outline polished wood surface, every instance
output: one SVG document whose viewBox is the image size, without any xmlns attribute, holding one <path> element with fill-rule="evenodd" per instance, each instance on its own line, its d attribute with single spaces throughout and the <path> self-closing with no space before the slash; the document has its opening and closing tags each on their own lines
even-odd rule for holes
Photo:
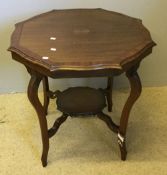
<svg viewBox="0 0 167 175">
<path fill-rule="evenodd" d="M 28 98 L 35 109 L 37 113 L 41 130 L 42 142 L 43 146 L 41 159 L 43 167 L 47 165 L 47 157 L 49 149 L 49 139 L 55 134 L 62 123 L 66 120 L 68 116 L 64 114 L 55 121 L 52 128 L 48 129 L 46 117 L 50 98 L 54 99 L 58 97 L 60 93 L 58 90 L 54 92 L 49 90 L 48 77 L 57 78 L 102 77 L 107 77 L 108 79 L 107 88 L 103 90 L 106 96 L 108 105 L 108 110 L 112 111 L 112 97 L 113 77 L 125 73 L 129 81 L 131 87 L 131 91 L 120 117 L 120 122 L 118 125 L 113 122 L 111 118 L 102 112 L 97 115 L 100 119 L 104 121 L 113 132 L 117 134 L 122 160 L 126 159 L 127 152 L 126 147 L 126 134 L 130 112 L 135 102 L 141 94 L 141 83 L 137 71 L 143 58 L 152 53 L 152 49 L 155 44 L 151 38 L 149 31 L 142 24 L 141 20 L 117 13 L 101 9 L 76 9 L 74 10 L 55 10 L 34 17 L 28 20 L 16 24 L 16 27 L 11 38 L 11 45 L 9 48 L 12 54 L 12 58 L 25 65 L 31 77 L 28 88 Z M 38 97 L 38 89 L 41 81 L 43 82 L 44 98 L 44 103 L 42 104 Z"/>
<path fill-rule="evenodd" d="M 10 50 L 15 52 L 29 62 L 45 67 L 50 71 L 67 70 L 85 70 L 113 68 L 122 69 L 124 65 L 136 59 L 140 53 L 144 52 L 155 45 L 155 44 L 152 40 L 148 31 L 142 24 L 141 20 L 117 13 L 101 9 L 77 9 L 75 10 L 55 10 L 40 15 L 20 23 L 18 23 L 12 37 Z"/>
<path fill-rule="evenodd" d="M 69 116 L 82 115 L 94 115 L 101 112 L 106 106 L 106 103 L 105 96 L 102 91 L 93 88 L 87 87 L 72 87 L 67 89 L 62 92 L 60 92 L 57 96 L 56 105 L 57 103 L 57 109 L 66 114 L 71 115 Z"/>
<path fill-rule="evenodd" d="M 42 81 L 43 83 L 43 89 L 44 95 L 43 93 L 44 99 L 44 104 L 45 114 L 47 115 L 48 112 L 49 98 L 48 94 L 49 90 L 49 86 L 48 77 L 44 76 Z"/>
<path fill-rule="evenodd" d="M 142 87 L 139 76 L 138 75 L 137 70 L 139 66 L 140 65 L 136 65 L 126 72 L 126 75 L 129 81 L 131 88 L 130 94 L 126 102 L 122 111 L 121 117 L 120 119 L 120 123 L 118 135 L 118 143 L 120 148 L 121 154 L 121 158 L 122 160 L 126 160 L 127 151 L 126 148 L 126 132 L 128 124 L 129 115 L 132 108 L 135 102 L 139 97 L 141 93 L 142 89 Z"/>
<path fill-rule="evenodd" d="M 106 114 L 102 110 L 106 107 L 105 92 L 106 91 L 101 91 L 101 89 L 96 89 L 88 87 L 72 87 L 58 93 L 57 96 L 56 105 L 57 103 L 57 109 L 63 113 L 61 117 L 58 118 L 55 122 L 53 126 L 49 131 L 49 136 L 52 137 L 57 131 L 60 125 L 66 120 L 68 116 L 75 117 L 80 116 L 84 117 L 89 116 L 96 116 L 100 119 L 104 121 L 107 125 L 113 132 L 118 133 L 119 126 L 113 122 L 111 118 Z"/>
<path fill-rule="evenodd" d="M 47 157 L 49 148 L 49 144 L 48 127 L 46 117 L 46 112 L 44 106 L 43 107 L 38 97 L 38 91 L 39 85 L 43 77 L 44 76 L 42 76 L 36 72 L 31 70 L 32 69 L 27 68 L 31 76 L 31 78 L 28 87 L 28 92 L 27 90 L 29 101 L 30 101 L 32 105 L 35 109 L 37 113 L 41 130 L 42 142 L 43 146 L 41 160 L 44 167 L 47 165 Z"/>
<path fill-rule="evenodd" d="M 106 91 L 106 95 L 108 106 L 108 111 L 111 112 L 112 110 L 113 103 L 112 100 L 112 96 L 113 82 L 113 77 L 108 77 L 108 79 Z"/>
</svg>

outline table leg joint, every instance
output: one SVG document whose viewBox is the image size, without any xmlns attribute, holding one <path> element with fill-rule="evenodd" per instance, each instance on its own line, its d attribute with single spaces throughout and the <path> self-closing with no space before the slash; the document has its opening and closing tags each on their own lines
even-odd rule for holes
<svg viewBox="0 0 167 175">
<path fill-rule="evenodd" d="M 57 96 L 60 92 L 61 91 L 57 90 L 54 92 L 49 90 L 47 93 L 47 96 L 52 99 L 58 98 L 57 97 Z"/>
</svg>

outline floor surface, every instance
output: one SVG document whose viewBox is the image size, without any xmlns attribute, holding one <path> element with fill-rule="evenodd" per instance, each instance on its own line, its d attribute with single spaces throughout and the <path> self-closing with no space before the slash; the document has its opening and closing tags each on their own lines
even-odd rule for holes
<svg viewBox="0 0 167 175">
<path fill-rule="evenodd" d="M 48 158 L 48 166 L 43 168 L 40 161 L 41 147 L 41 142 L 40 131 L 37 117 L 35 112 L 29 102 L 25 93 L 0 95 L 0 175 L 71 175 L 133 175 L 151 175 L 155 174 L 162 175 L 167 175 L 167 87 L 162 87 L 160 88 L 144 88 L 141 96 L 134 106 L 131 112 L 127 134 L 127 140 L 128 156 L 126 161 L 121 161 L 116 135 L 110 131 L 102 121 L 95 117 L 79 118 L 68 118 L 66 122 L 62 125 L 58 132 L 50 141 L 50 148 Z M 115 122 L 118 122 L 123 105 L 128 95 L 128 90 L 113 91 L 113 99 L 114 103 L 113 110 L 110 114 Z M 55 119 L 60 116 L 61 113 L 56 110 L 55 102 L 53 99 L 49 106 L 48 122 L 50 127 Z"/>
</svg>

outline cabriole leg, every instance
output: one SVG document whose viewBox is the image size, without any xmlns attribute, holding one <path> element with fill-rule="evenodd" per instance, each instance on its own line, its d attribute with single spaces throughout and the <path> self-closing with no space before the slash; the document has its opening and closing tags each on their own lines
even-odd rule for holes
<svg viewBox="0 0 167 175">
<path fill-rule="evenodd" d="M 137 100 L 141 93 L 142 88 L 141 84 L 140 79 L 137 73 L 137 68 L 132 68 L 126 72 L 126 75 L 130 83 L 131 89 L 130 94 L 124 106 L 121 117 L 120 121 L 120 125 L 118 135 L 118 143 L 120 148 L 121 154 L 121 158 L 122 160 L 126 160 L 127 151 L 126 148 L 126 130 L 127 128 L 129 115 L 132 108 L 136 100 Z"/>
<path fill-rule="evenodd" d="M 43 147 L 41 160 L 44 167 L 47 165 L 47 157 L 49 148 L 49 144 L 48 129 L 46 117 L 45 113 L 45 109 L 44 108 L 39 100 L 38 95 L 38 91 L 39 85 L 42 79 L 43 79 L 42 75 L 39 74 L 30 70 L 29 70 L 31 77 L 28 88 L 28 96 L 29 100 L 35 109 L 37 113 L 39 121 L 41 132 Z"/>
</svg>

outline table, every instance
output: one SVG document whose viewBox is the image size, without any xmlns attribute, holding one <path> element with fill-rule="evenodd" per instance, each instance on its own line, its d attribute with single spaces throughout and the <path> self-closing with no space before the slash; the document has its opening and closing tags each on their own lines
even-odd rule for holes
<svg viewBox="0 0 167 175">
<path fill-rule="evenodd" d="M 152 52 L 152 48 L 156 45 L 152 39 L 148 30 L 143 25 L 141 20 L 114 12 L 101 9 L 75 9 L 71 10 L 55 10 L 39 15 L 17 24 L 11 38 L 11 45 L 8 50 L 11 51 L 13 59 L 25 65 L 31 77 L 28 87 L 28 98 L 35 109 L 37 113 L 41 130 L 43 149 L 41 158 L 43 166 L 47 166 L 47 158 L 49 147 L 49 139 L 47 121 L 46 116 L 50 98 L 55 98 L 56 92 L 49 91 L 48 77 L 55 78 L 62 78 L 95 77 L 108 77 L 108 84 L 105 91 L 106 93 L 108 104 L 108 110 L 112 111 L 112 83 L 113 77 L 125 73 L 129 81 L 131 88 L 130 94 L 123 108 L 117 133 L 118 141 L 122 160 L 125 160 L 127 152 L 126 147 L 126 133 L 130 111 L 133 105 L 140 95 L 142 87 L 137 71 L 142 60 L 144 58 Z M 44 105 L 39 101 L 38 94 L 38 88 L 41 81 L 43 82 L 44 96 Z"/>
</svg>

